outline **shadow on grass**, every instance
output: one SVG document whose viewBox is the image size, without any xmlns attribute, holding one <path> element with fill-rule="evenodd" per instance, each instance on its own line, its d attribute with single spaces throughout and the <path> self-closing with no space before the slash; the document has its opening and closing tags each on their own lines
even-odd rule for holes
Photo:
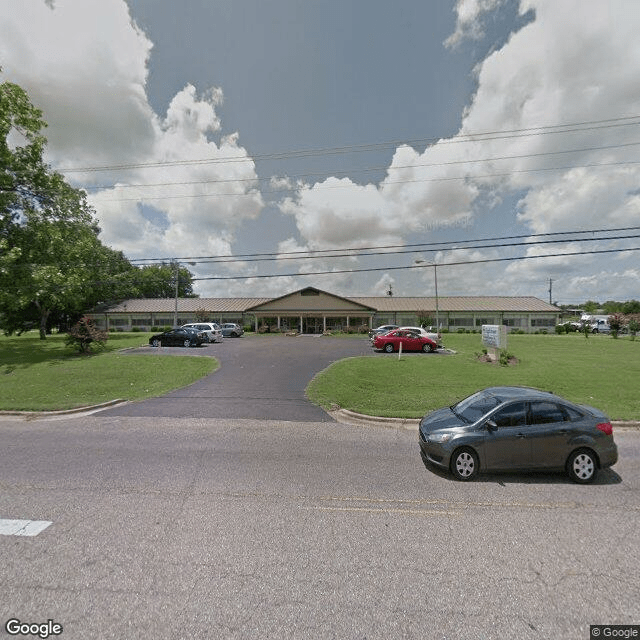
<svg viewBox="0 0 640 640">
<path fill-rule="evenodd" d="M 536 484 L 560 484 L 577 485 L 562 471 L 555 472 L 543 471 L 524 471 L 520 472 L 500 472 L 480 473 L 476 479 L 470 482 L 483 483 L 494 483 L 504 486 L 511 484 L 531 485 Z M 593 482 L 585 486 L 610 485 L 621 484 L 622 478 L 612 468 L 598 470 Z M 427 470 L 444 479 L 454 482 L 460 482 L 449 472 L 431 463 L 421 455 L 422 462 Z"/>
<path fill-rule="evenodd" d="M 16 336 L 0 339 L 0 374 L 8 374 L 17 369 L 27 369 L 32 366 L 45 363 L 55 366 L 60 365 L 70 360 L 89 357 L 118 350 L 131 345 L 132 339 L 131 335 L 110 334 L 104 348 L 97 346 L 88 354 L 81 354 L 77 348 L 66 345 L 66 334 L 48 335 L 45 340 L 41 340 L 38 335 Z"/>
</svg>

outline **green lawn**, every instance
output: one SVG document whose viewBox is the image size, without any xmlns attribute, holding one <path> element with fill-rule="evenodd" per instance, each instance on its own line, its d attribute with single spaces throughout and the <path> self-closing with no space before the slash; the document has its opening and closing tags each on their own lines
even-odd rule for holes
<svg viewBox="0 0 640 640">
<path fill-rule="evenodd" d="M 436 408 L 449 405 L 481 388 L 494 385 L 525 385 L 552 391 L 578 403 L 590 404 L 604 410 L 613 420 L 640 420 L 640 340 L 632 341 L 626 336 L 615 340 L 609 336 L 591 336 L 587 339 L 581 334 L 559 335 L 509 335 L 508 350 L 521 362 L 508 367 L 480 362 L 476 356 L 482 349 L 480 334 L 444 334 L 444 345 L 458 352 L 454 355 L 417 354 L 395 355 L 353 358 L 337 362 L 315 377 L 307 390 L 310 400 L 328 409 L 336 406 L 368 415 L 391 417 L 417 418 Z"/>
<path fill-rule="evenodd" d="M 89 356 L 79 354 L 65 344 L 65 335 L 51 335 L 44 342 L 39 339 L 37 332 L 31 332 L 20 336 L 0 337 L 0 410 L 59 410 L 98 404 L 116 399 L 135 400 L 161 395 L 169 391 L 186 386 L 217 369 L 218 363 L 214 358 L 197 356 L 170 357 L 157 355 L 125 355 L 121 349 L 147 345 L 149 333 L 111 333 L 105 349 Z"/>
</svg>

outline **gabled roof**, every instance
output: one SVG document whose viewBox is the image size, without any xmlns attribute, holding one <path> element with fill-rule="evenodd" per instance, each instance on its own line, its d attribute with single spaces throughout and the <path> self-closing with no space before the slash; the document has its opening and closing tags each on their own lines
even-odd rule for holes
<svg viewBox="0 0 640 640">
<path fill-rule="evenodd" d="M 377 307 L 357 301 L 353 298 L 342 297 L 313 287 L 306 287 L 293 292 L 250 307 L 247 311 L 259 312 L 264 311 L 287 311 L 292 312 L 300 310 L 335 311 L 343 311 L 341 310 L 375 312 Z"/>
</svg>

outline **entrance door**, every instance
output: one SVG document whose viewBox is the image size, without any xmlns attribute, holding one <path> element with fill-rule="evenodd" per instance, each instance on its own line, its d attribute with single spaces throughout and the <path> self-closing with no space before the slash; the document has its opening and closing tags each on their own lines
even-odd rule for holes
<svg viewBox="0 0 640 640">
<path fill-rule="evenodd" d="M 323 322 L 322 318 L 308 317 L 303 319 L 303 328 L 301 332 L 311 334 L 321 334 L 323 331 Z"/>
</svg>

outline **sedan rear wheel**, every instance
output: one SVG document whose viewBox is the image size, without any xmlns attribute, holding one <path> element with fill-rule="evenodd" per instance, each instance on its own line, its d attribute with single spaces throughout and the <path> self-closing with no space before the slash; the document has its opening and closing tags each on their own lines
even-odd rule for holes
<svg viewBox="0 0 640 640">
<path fill-rule="evenodd" d="M 570 479 L 576 483 L 585 484 L 592 482 L 595 476 L 597 468 L 597 461 L 594 453 L 588 449 L 579 449 L 571 454 L 567 463 L 567 469 Z"/>
<path fill-rule="evenodd" d="M 384 351 L 388 353 L 392 353 L 394 350 L 393 344 L 389 343 L 386 343 L 384 347 Z"/>
<path fill-rule="evenodd" d="M 185 348 L 186 347 L 190 347 L 191 345 L 192 344 L 190 339 L 185 339 L 183 344 Z"/>
<path fill-rule="evenodd" d="M 152 342 L 152 346 L 155 347 L 161 347 L 161 341 L 158 339 L 154 339 Z"/>
<path fill-rule="evenodd" d="M 463 448 L 457 450 L 452 457 L 451 462 L 451 470 L 453 474 L 458 480 L 467 481 L 474 479 L 477 475 L 479 471 L 479 460 L 477 455 L 473 449 L 469 448 Z"/>
</svg>

